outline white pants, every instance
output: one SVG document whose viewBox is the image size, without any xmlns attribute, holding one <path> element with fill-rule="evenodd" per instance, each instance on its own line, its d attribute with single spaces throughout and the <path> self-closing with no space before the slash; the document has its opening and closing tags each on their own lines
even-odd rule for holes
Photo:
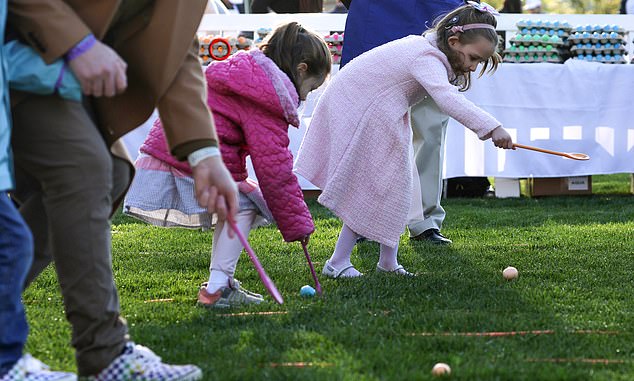
<svg viewBox="0 0 634 381">
<path fill-rule="evenodd" d="M 413 176 L 413 188 L 412 203 L 408 218 L 408 226 L 411 236 L 416 236 L 427 230 L 432 228 L 440 230 L 446 214 L 440 203 L 443 183 L 442 175 L 446 129 L 449 117 L 441 111 L 431 97 L 427 97 L 412 107 L 410 111 L 413 134 L 413 150 L 415 166 L 412 166 Z"/>
</svg>

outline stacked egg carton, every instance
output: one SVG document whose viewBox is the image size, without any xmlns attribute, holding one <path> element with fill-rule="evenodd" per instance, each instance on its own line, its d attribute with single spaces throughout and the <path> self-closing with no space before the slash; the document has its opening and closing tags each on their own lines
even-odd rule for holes
<svg viewBox="0 0 634 381">
<path fill-rule="evenodd" d="M 595 25 L 583 25 L 574 29 L 574 33 L 570 35 L 569 40 L 572 44 L 571 51 L 573 58 L 592 62 L 624 64 L 628 62 L 624 56 L 626 52 L 626 42 L 625 31 L 617 25 L 607 25 L 603 26 Z"/>
<path fill-rule="evenodd" d="M 344 33 L 338 33 L 336 32 L 331 34 L 324 37 L 324 39 L 328 46 L 330 50 L 332 56 L 333 64 L 340 64 L 344 40 Z"/>
<path fill-rule="evenodd" d="M 257 37 L 255 40 L 255 43 L 259 43 L 263 42 L 264 38 L 273 30 L 270 28 L 260 28 L 256 31 Z"/>
<path fill-rule="evenodd" d="M 209 35 L 202 35 L 198 37 L 199 41 L 199 56 L 204 66 L 207 65 L 213 61 L 215 57 L 224 57 L 229 49 L 229 54 L 233 54 L 240 50 L 250 50 L 254 45 L 253 40 L 247 38 L 243 36 L 235 37 L 225 37 L 224 40 L 228 41 L 228 46 L 224 42 L 220 42 L 213 45 L 211 43 L 219 36 Z"/>
<path fill-rule="evenodd" d="M 534 20 L 521 20 L 517 23 L 518 31 L 510 40 L 510 45 L 504 52 L 504 62 L 515 63 L 537 63 L 541 62 L 562 63 L 567 57 L 569 53 L 567 40 L 572 27 L 568 22 Z"/>
</svg>

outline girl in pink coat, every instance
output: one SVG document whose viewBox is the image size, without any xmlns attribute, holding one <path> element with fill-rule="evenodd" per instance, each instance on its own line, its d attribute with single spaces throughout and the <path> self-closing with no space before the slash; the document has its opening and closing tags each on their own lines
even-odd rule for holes
<svg viewBox="0 0 634 381">
<path fill-rule="evenodd" d="M 276 28 L 260 48 L 236 54 L 225 61 L 214 62 L 207 67 L 208 105 L 213 112 L 222 158 L 240 189 L 240 209 L 235 221 L 241 231 L 248 235 L 251 228 L 263 222 L 276 222 L 285 241 L 306 241 L 315 228 L 296 177 L 292 172 L 293 158 L 288 148 L 289 142 L 288 131 L 289 125 L 297 128 L 299 124 L 297 109 L 300 100 L 323 83 L 331 68 L 331 56 L 323 39 L 294 22 Z M 137 173 L 124 202 L 124 212 L 159 226 L 212 227 L 212 218 L 194 199 L 194 186 L 190 164 L 176 160 L 169 153 L 160 121 L 157 120 L 140 150 L 141 154 L 136 162 Z M 233 277 L 238 259 L 243 248 L 238 239 L 229 236 L 229 225 L 219 221 L 215 226 L 209 279 L 199 290 L 198 303 L 208 307 L 223 307 L 262 302 L 262 296 L 243 289 Z M 251 158 L 259 183 L 247 178 L 246 157 Z"/>
<path fill-rule="evenodd" d="M 407 109 L 430 95 L 441 110 L 473 131 L 483 140 L 491 138 L 497 147 L 512 148 L 512 139 L 493 116 L 477 107 L 459 92 L 469 88 L 471 74 L 480 63 L 484 64 L 480 74 L 496 69 L 501 57 L 495 52 L 498 41 L 494 11 L 489 5 L 470 2 L 442 18 L 433 29 L 422 35 L 413 35 L 384 44 L 357 57 L 333 77 L 320 99 L 299 151 L 296 163 L 297 172 L 323 190 L 318 201 L 333 211 L 344 223 L 334 253 L 324 266 L 323 273 L 331 277 L 356 277 L 362 275 L 349 260 L 357 238 L 363 236 L 381 243 L 377 271 L 411 275 L 397 261 L 398 242 L 406 223 L 412 196 L 412 164 L 410 152 L 411 131 Z"/>
</svg>

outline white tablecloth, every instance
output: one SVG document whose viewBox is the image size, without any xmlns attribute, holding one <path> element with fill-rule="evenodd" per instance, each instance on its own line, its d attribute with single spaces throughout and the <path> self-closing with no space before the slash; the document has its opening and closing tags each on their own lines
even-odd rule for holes
<svg viewBox="0 0 634 381">
<path fill-rule="evenodd" d="M 451 119 L 448 127 L 443 177 L 478 176 L 507 177 L 513 178 L 575 176 L 618 173 L 634 173 L 634 65 L 611 65 L 570 60 L 563 64 L 502 64 L 493 75 L 485 75 L 479 79 L 474 75 L 471 89 L 464 94 L 475 103 L 496 116 L 511 133 L 516 142 L 559 151 L 588 153 L 592 158 L 588 161 L 576 161 L 525 150 L 507 151 L 495 148 L 490 141 L 482 142 L 469 130 Z M 290 149 L 295 156 L 323 87 L 311 93 L 300 109 L 301 129 L 289 128 Z M 145 125 L 130 134 L 124 139 L 133 158 L 151 125 L 149 120 Z M 311 184 L 299 176 L 302 189 L 317 189 Z M 337 71 L 339 65 L 334 65 L 333 74 Z"/>
<path fill-rule="evenodd" d="M 582 162 L 524 150 L 506 151 L 495 148 L 490 141 L 482 142 L 471 132 L 453 120 L 449 124 L 447 134 L 444 177 L 470 176 L 521 177 L 551 177 L 634 172 L 634 65 L 610 65 L 569 60 L 564 64 L 502 64 L 492 76 L 486 75 L 478 79 L 474 78 L 472 88 L 464 94 L 476 104 L 496 116 L 511 133 L 516 142 L 564 152 L 582 152 L 591 156 L 591 160 Z"/>
</svg>

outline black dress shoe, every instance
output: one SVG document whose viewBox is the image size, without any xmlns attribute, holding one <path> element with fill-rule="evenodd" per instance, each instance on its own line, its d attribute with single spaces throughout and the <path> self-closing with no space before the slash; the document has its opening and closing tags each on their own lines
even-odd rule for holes
<svg viewBox="0 0 634 381">
<path fill-rule="evenodd" d="M 410 238 L 411 240 L 427 242 L 432 244 L 443 245 L 448 245 L 452 243 L 452 241 L 442 235 L 438 229 L 431 228 L 433 229 L 429 229 L 418 235 Z"/>
</svg>

